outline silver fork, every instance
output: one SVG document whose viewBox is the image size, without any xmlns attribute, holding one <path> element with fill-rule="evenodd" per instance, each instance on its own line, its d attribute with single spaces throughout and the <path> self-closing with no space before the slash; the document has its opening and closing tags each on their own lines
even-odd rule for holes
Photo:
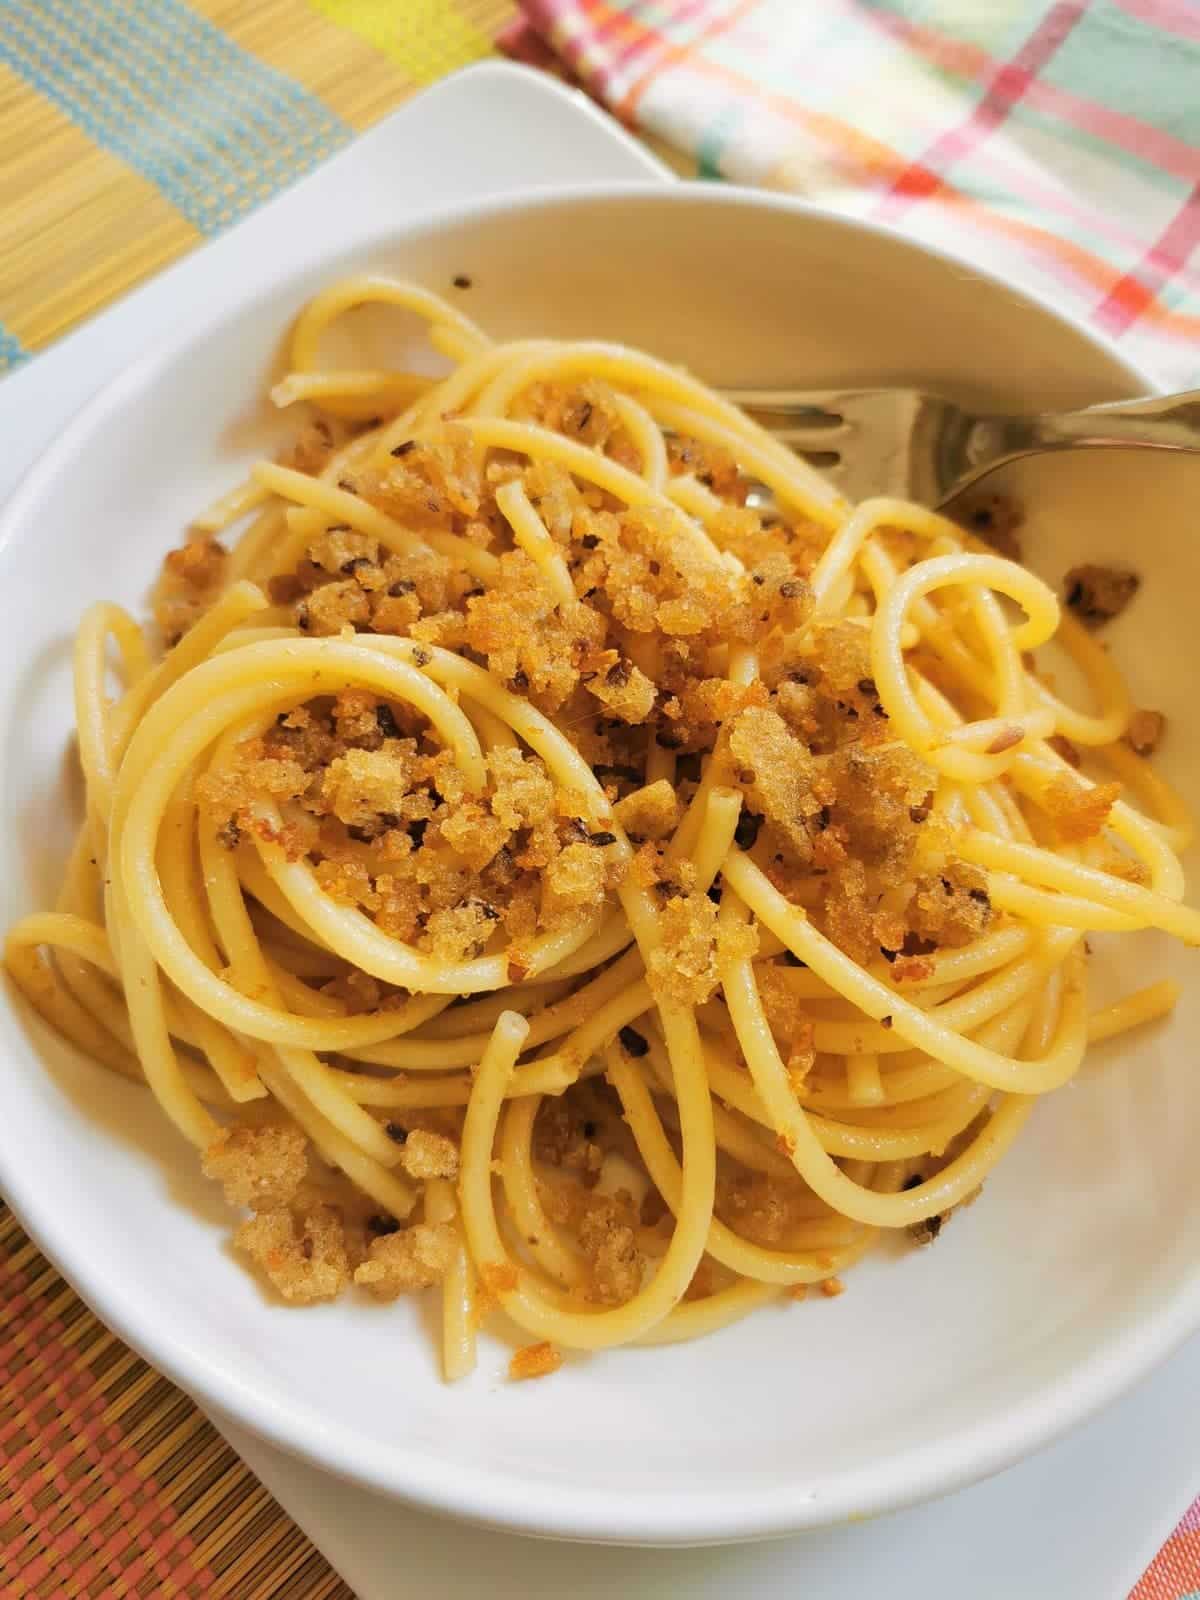
<svg viewBox="0 0 1200 1600">
<path fill-rule="evenodd" d="M 910 389 L 818 390 L 727 389 L 721 393 L 747 411 L 779 439 L 813 462 L 853 501 L 873 495 L 894 495 L 933 507 L 944 505 L 997 467 L 1024 456 L 1063 449 L 1114 446 L 1200 452 L 1200 391 L 1116 402 L 1085 409 L 1015 416 L 974 413 L 943 397 Z"/>
</svg>

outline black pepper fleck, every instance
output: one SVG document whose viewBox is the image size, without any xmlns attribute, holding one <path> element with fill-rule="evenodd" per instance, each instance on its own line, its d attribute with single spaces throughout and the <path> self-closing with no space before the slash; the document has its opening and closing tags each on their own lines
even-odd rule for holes
<svg viewBox="0 0 1200 1600">
<path fill-rule="evenodd" d="M 763 816 L 743 809 L 739 817 L 734 833 L 734 841 L 742 850 L 748 850 L 752 848 L 756 841 L 763 822 Z"/>
</svg>

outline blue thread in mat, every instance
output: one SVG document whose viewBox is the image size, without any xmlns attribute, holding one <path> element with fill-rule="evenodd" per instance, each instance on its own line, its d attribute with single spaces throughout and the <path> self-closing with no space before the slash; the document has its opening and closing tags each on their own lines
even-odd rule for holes
<svg viewBox="0 0 1200 1600">
<path fill-rule="evenodd" d="M 0 0 L 0 61 L 55 104 L 88 137 L 146 178 L 204 235 L 219 232 L 350 141 L 353 129 L 302 86 L 241 48 L 223 32 L 179 0 Z"/>
<path fill-rule="evenodd" d="M 29 358 L 29 352 L 25 350 L 18 339 L 0 324 L 0 376 L 12 370 Z"/>
</svg>

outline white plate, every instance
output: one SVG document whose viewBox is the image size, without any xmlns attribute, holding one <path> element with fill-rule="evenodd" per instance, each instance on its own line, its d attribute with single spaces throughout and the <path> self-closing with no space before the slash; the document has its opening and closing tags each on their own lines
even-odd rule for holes
<svg viewBox="0 0 1200 1600">
<path fill-rule="evenodd" d="M 1189 1152 L 1198 1099 L 1181 1040 L 1195 1035 L 1193 1010 L 1128 1048 L 1119 1071 L 1093 1072 L 1047 1107 L 987 1193 L 928 1254 L 861 1267 L 842 1300 L 765 1314 L 701 1346 L 574 1362 L 550 1383 L 509 1388 L 500 1382 L 505 1352 L 489 1346 L 475 1381 L 448 1391 L 438 1381 L 420 1307 L 341 1304 L 301 1314 L 269 1306 L 221 1246 L 227 1219 L 187 1152 L 137 1091 L 74 1059 L 16 1014 L 0 1019 L 10 1074 L 0 1141 L 0 1184 L 51 1256 L 110 1324 L 205 1403 L 331 1469 L 428 1506 L 515 1528 L 574 1537 L 682 1542 L 763 1535 L 896 1506 L 995 1469 L 1056 1434 L 1125 1386 L 1196 1324 L 1200 1289 L 1189 1235 L 1200 1212 L 1200 1177 Z M 414 272 L 437 286 L 463 270 L 475 277 L 471 308 L 498 331 L 623 333 L 720 380 L 953 380 L 1004 403 L 1100 399 L 1137 385 L 1137 375 L 1053 314 L 956 264 L 776 200 L 721 191 L 606 192 L 584 200 L 470 208 L 436 226 L 380 224 L 379 180 L 344 157 L 204 253 L 189 280 L 203 330 L 136 365 L 65 433 L 10 506 L 0 532 L 0 579 L 13 619 L 0 646 L 0 798 L 5 824 L 0 919 L 49 900 L 66 840 L 66 640 L 77 611 L 101 592 L 134 602 L 189 513 L 233 476 L 261 431 L 255 396 L 288 316 L 313 286 L 349 262 Z M 1138 539 L 1147 552 L 1147 589 L 1125 630 L 1144 642 L 1129 661 L 1137 692 L 1175 715 L 1174 757 L 1188 756 L 1182 664 L 1196 661 L 1185 612 L 1170 601 L 1197 577 L 1183 508 L 1196 486 L 1163 469 L 1146 492 L 1119 462 L 1082 469 L 1041 499 L 1032 545 L 1047 568 L 1061 570 L 1069 551 Z M 295 249 L 278 222 L 322 181 L 375 191 L 334 240 L 314 225 Z M 1143 940 L 1118 977 L 1132 987 L 1142 966 L 1185 972 L 1185 955 Z M 426 179 L 437 143 L 421 140 Z M 232 247 L 245 237 L 240 283 Z"/>
<path fill-rule="evenodd" d="M 221 1429 L 289 1514 L 298 1521 L 361 1600 L 476 1600 L 482 1592 L 498 1600 L 673 1600 L 796 1600 L 965 1600 L 1126 1600 L 1200 1479 L 1192 1414 L 1200 1377 L 1200 1341 L 1194 1340 L 1133 1394 L 1031 1460 L 940 1500 L 872 1521 L 720 1549 L 658 1550 L 579 1546 L 521 1538 L 481 1528 L 457 1528 L 450 1538 L 445 1523 L 318 1471 L 225 1423 Z"/>
</svg>

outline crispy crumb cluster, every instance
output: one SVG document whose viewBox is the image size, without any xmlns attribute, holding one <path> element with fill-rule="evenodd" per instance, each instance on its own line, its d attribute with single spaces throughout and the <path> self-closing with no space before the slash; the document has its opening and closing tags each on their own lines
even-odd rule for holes
<svg viewBox="0 0 1200 1600">
<path fill-rule="evenodd" d="M 228 553 L 217 539 L 205 533 L 198 533 L 189 538 L 185 544 L 167 554 L 154 596 L 154 616 L 166 648 L 173 647 L 219 595 L 225 580 Z"/>
<path fill-rule="evenodd" d="M 205 1152 L 202 1163 L 204 1175 L 221 1183 L 227 1200 L 233 1206 L 264 1212 L 289 1205 L 307 1174 L 307 1140 L 295 1127 L 268 1125 L 260 1128 L 236 1127 L 223 1130 L 214 1144 Z"/>
<path fill-rule="evenodd" d="M 285 1301 L 303 1304 L 335 1298 L 349 1282 L 351 1275 L 341 1215 L 334 1208 L 320 1205 L 299 1215 L 285 1205 L 259 1211 L 235 1231 L 234 1244 L 255 1262 Z"/>
<path fill-rule="evenodd" d="M 538 757 L 516 749 L 494 749 L 487 757 L 488 781 L 483 793 L 469 794 L 450 753 L 436 747 L 411 713 L 363 691 L 350 689 L 283 714 L 269 733 L 238 745 L 234 764 L 201 778 L 196 788 L 224 846 L 249 848 L 249 833 L 280 846 L 290 860 L 309 859 L 321 887 L 335 900 L 366 913 L 382 931 L 446 961 L 466 959 L 481 952 L 498 930 L 515 942 L 600 912 L 620 881 L 620 866 L 605 853 L 603 832 L 590 826 L 582 797 L 555 786 Z M 270 802 L 274 817 L 263 816 L 263 801 Z"/>
<path fill-rule="evenodd" d="M 1072 568 L 1064 577 L 1064 595 L 1067 606 L 1089 627 L 1096 627 L 1120 615 L 1132 600 L 1140 585 L 1140 577 L 1129 568 L 1097 565 L 1088 563 Z"/>
<path fill-rule="evenodd" d="M 558 1370 L 564 1358 L 558 1348 L 550 1342 L 544 1341 L 517 1349 L 510 1361 L 509 1375 L 512 1380 L 521 1381 L 549 1375 Z"/>
<path fill-rule="evenodd" d="M 430 1287 L 439 1282 L 448 1270 L 457 1248 L 458 1234 L 452 1223 L 418 1223 L 404 1230 L 390 1233 L 371 1242 L 366 1259 L 354 1270 L 354 1282 L 380 1301 L 391 1301 L 403 1293 Z"/>
</svg>

